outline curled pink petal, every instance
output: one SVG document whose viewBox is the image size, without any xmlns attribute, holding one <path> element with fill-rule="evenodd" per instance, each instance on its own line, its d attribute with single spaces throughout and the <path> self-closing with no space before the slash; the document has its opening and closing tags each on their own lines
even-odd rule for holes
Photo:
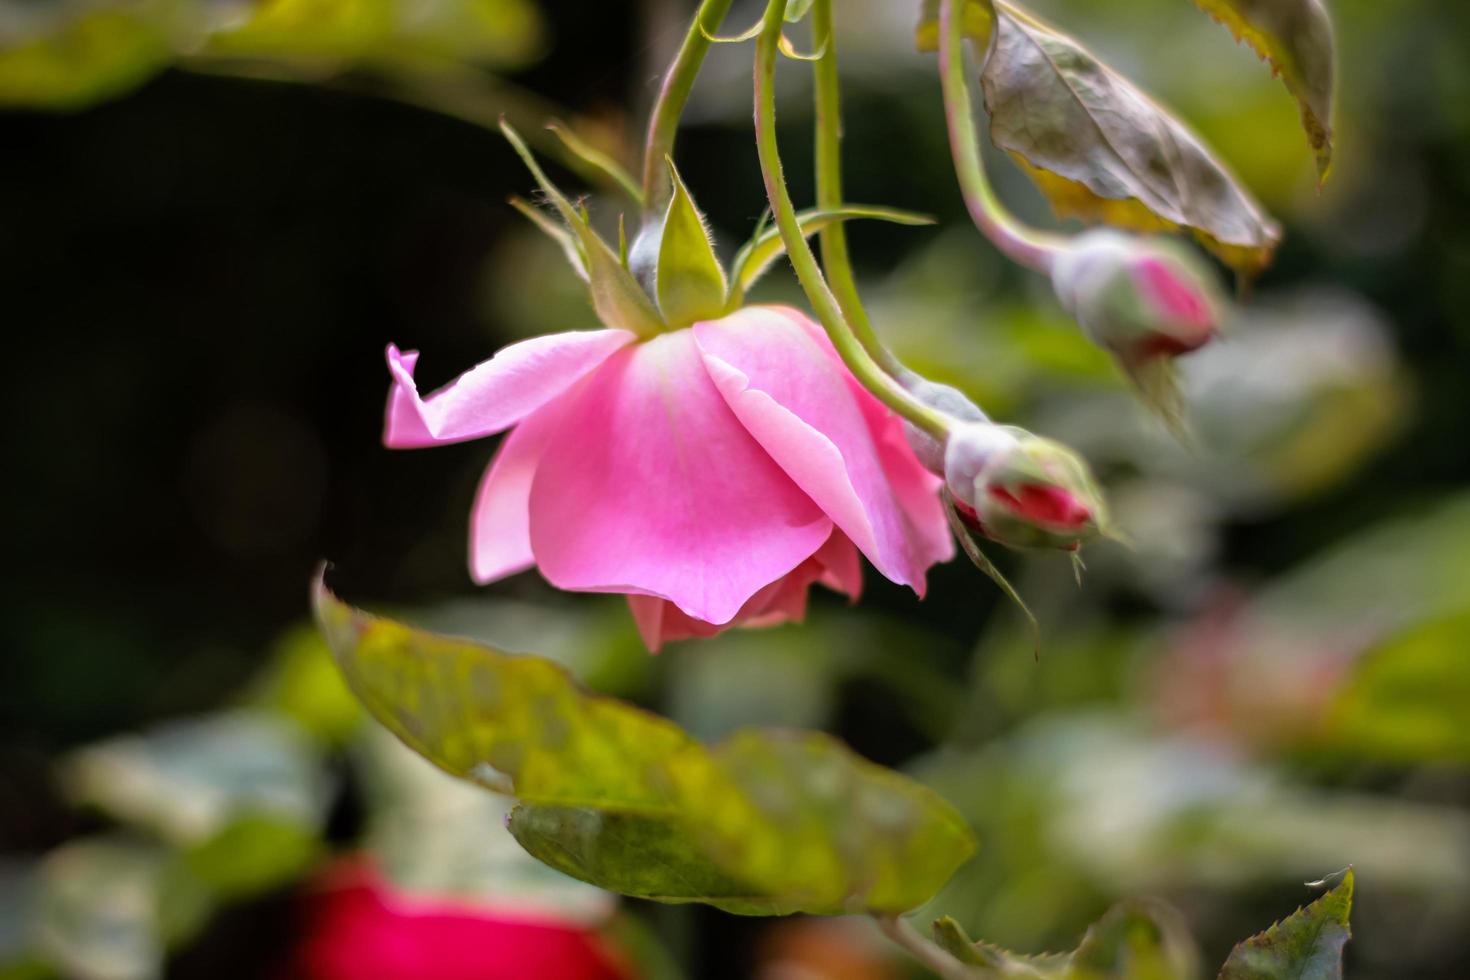
<svg viewBox="0 0 1470 980">
<path fill-rule="evenodd" d="M 385 353 L 393 381 L 386 412 L 383 443 L 390 448 L 415 448 L 474 439 L 502 431 L 562 393 L 619 349 L 637 339 L 630 331 L 608 330 L 570 332 L 534 338 L 511 345 L 423 400 L 412 379 L 418 352 L 401 353 L 391 344 Z"/>
<path fill-rule="evenodd" d="M 530 538 L 529 499 L 536 467 L 561 419 L 563 403 L 554 401 L 524 418 L 504 439 L 481 482 L 471 514 L 469 548 L 470 571 L 474 582 L 485 584 L 530 568 L 535 564 Z"/>
<path fill-rule="evenodd" d="M 797 484 L 812 497 L 883 575 L 922 594 L 928 562 L 923 539 L 916 535 L 890 483 L 866 418 L 848 383 L 848 373 L 829 356 L 817 329 L 797 313 L 770 308 L 749 308 L 721 320 L 697 324 L 693 329 L 710 374 L 734 414 Z"/>
<path fill-rule="evenodd" d="M 574 591 L 621 592 L 667 598 L 692 618 L 716 625 L 729 623 L 752 596 L 802 563 L 826 541 L 833 522 L 786 474 L 735 417 L 704 369 L 691 331 L 667 333 L 614 354 L 572 396 L 563 421 L 537 466 L 530 501 L 530 539 L 540 571 L 557 587 Z"/>
<path fill-rule="evenodd" d="M 795 569 L 753 595 L 728 624 L 714 625 L 689 616 L 672 603 L 654 596 L 629 595 L 629 605 L 644 643 L 651 652 L 657 653 L 664 643 L 693 638 L 708 638 L 733 627 L 757 628 L 802 621 L 805 617 L 810 588 L 815 582 L 858 599 L 862 586 L 859 552 L 844 534 L 835 529 L 820 549 Z"/>
</svg>

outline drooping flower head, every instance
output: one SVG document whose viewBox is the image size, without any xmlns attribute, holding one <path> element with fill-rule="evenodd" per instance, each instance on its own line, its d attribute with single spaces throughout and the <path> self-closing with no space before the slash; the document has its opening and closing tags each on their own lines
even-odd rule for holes
<svg viewBox="0 0 1470 980">
<path fill-rule="evenodd" d="M 1179 413 L 1171 360 L 1208 344 L 1217 334 L 1225 305 L 1217 280 L 1207 265 L 1186 247 L 1162 238 L 1143 239 L 1102 228 L 1075 237 L 1056 257 L 1051 276 L 1058 299 L 1094 342 L 1112 354 L 1151 405 L 1171 418 Z"/>
<path fill-rule="evenodd" d="M 1084 461 L 1068 447 L 1017 428 L 978 421 L 956 428 L 946 446 L 945 481 L 958 511 L 985 537 L 1011 547 L 1074 551 L 1101 533 L 1107 522 L 1106 507 L 1101 493 Z"/>
<path fill-rule="evenodd" d="M 747 266 L 725 278 L 687 193 L 679 185 L 664 224 L 663 254 L 658 264 L 657 311 L 617 257 L 581 227 L 575 248 L 607 329 L 556 334 L 514 344 L 425 399 L 413 381 L 418 354 L 389 347 L 390 393 L 383 441 L 392 448 L 411 448 L 464 441 L 509 430 L 479 488 L 471 518 L 470 565 L 473 579 L 484 584 L 535 566 L 551 584 L 569 591 L 626 593 L 643 638 L 651 650 L 672 639 L 711 635 L 734 624 L 765 625 L 803 617 L 810 585 L 820 583 L 856 598 L 861 591 L 860 553 L 888 578 L 923 594 L 926 568 L 953 555 L 939 494 L 940 479 L 921 466 L 905 440 L 901 421 L 852 378 L 820 328 L 794 309 L 742 306 L 737 291 L 751 280 Z M 753 260 L 769 264 L 776 253 L 767 247 Z"/>
</svg>

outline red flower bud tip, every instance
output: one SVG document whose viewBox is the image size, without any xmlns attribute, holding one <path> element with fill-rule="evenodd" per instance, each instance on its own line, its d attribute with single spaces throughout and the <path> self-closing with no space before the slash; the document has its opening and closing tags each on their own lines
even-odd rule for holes
<svg viewBox="0 0 1470 980">
<path fill-rule="evenodd" d="M 1026 484 L 1012 490 L 996 486 L 988 488 L 990 495 L 1003 505 L 1009 508 L 1015 516 L 1034 522 L 1062 528 L 1081 528 L 1091 520 L 1091 511 L 1068 491 L 1058 486 Z"/>
<path fill-rule="evenodd" d="M 946 446 L 945 480 L 960 514 L 985 537 L 1015 548 L 1044 548 L 1073 551 L 1098 534 L 1106 522 L 1106 506 L 1085 462 L 1067 447 L 1016 428 L 984 423 L 972 423 L 955 427 Z"/>
<path fill-rule="evenodd" d="M 1128 363 L 1193 351 L 1208 342 L 1216 332 L 1223 303 L 1213 271 L 1185 247 L 1164 239 L 1142 239 L 1103 229 L 1079 235 L 1058 260 L 1053 271 L 1053 283 L 1060 301 L 1095 342 Z"/>
<path fill-rule="evenodd" d="M 1204 346 L 1217 334 L 1224 303 L 1215 274 L 1193 251 L 1168 239 L 1143 239 L 1104 229 L 1080 234 L 1058 258 L 1051 277 L 1060 303 L 1075 317 L 1090 339 L 1113 355 L 1148 404 L 1176 428 L 1182 428 L 1180 401 L 1172 368 L 1172 358 Z"/>
</svg>

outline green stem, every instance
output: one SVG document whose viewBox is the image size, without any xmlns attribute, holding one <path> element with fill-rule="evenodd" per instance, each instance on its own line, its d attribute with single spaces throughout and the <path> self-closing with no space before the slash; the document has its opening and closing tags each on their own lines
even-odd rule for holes
<svg viewBox="0 0 1470 980">
<path fill-rule="evenodd" d="M 925 938 L 906 920 L 898 916 L 874 915 L 875 920 L 879 928 L 889 939 L 908 953 L 943 980 L 972 980 L 974 973 L 947 952 Z"/>
<path fill-rule="evenodd" d="M 667 175 L 665 159 L 672 154 L 680 119 L 711 42 L 733 0 L 702 0 L 688 32 L 664 79 L 650 117 L 645 143 L 642 179 L 645 216 L 662 215 L 672 195 L 672 188 Z"/>
<path fill-rule="evenodd" d="M 775 115 L 775 70 L 787 0 L 769 0 L 758 41 L 754 75 L 756 138 L 760 163 L 773 215 L 795 272 L 816 314 L 842 360 L 857 379 L 883 403 L 922 430 L 943 442 L 948 437 L 950 418 L 916 400 L 877 364 L 854 335 L 804 236 L 784 178 L 777 137 Z"/>
<path fill-rule="evenodd" d="M 824 53 L 814 65 L 816 199 L 818 208 L 836 209 L 843 204 L 841 160 L 842 130 L 839 73 L 833 24 L 832 0 L 816 0 L 812 12 L 813 48 Z M 842 311 L 861 345 L 890 375 L 901 376 L 904 368 L 880 340 L 862 304 L 851 263 L 844 222 L 834 222 L 821 231 L 819 237 L 823 267 Z"/>
<path fill-rule="evenodd" d="M 1050 271 L 1056 255 L 1066 242 L 1062 237 L 1037 231 L 1028 227 L 1006 210 L 986 175 L 980 153 L 980 143 L 965 70 L 961 5 L 967 0 L 940 0 L 939 21 L 940 33 L 939 66 L 952 153 L 964 200 L 975 224 L 998 249 L 1018 263 L 1044 273 Z"/>
</svg>

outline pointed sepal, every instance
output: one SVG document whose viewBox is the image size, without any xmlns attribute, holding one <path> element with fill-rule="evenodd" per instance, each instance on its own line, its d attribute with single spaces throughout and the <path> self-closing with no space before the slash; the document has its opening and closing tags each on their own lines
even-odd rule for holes
<svg viewBox="0 0 1470 980">
<path fill-rule="evenodd" d="M 656 287 L 659 306 L 666 321 L 673 326 L 683 326 L 702 320 L 719 318 L 723 313 L 727 291 L 727 281 L 705 221 L 671 160 L 667 162 L 674 191 L 664 221 L 658 256 Z"/>
<path fill-rule="evenodd" d="M 591 227 L 583 210 L 575 207 L 546 175 L 520 136 L 508 122 L 502 120 L 500 126 L 502 132 L 533 175 L 541 191 L 553 205 L 574 237 L 584 260 L 592 303 L 599 318 L 605 326 L 628 330 L 645 338 L 664 331 L 665 325 L 651 302 L 615 252 Z"/>
</svg>

